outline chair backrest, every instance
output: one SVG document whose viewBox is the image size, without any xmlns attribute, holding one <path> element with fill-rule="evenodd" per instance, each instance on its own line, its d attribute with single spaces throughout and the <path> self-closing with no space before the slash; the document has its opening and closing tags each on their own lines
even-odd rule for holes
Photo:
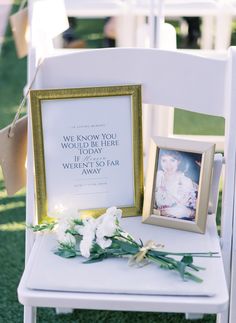
<svg viewBox="0 0 236 323">
<path fill-rule="evenodd" d="M 217 213 L 218 201 L 219 197 L 220 181 L 221 176 L 222 172 L 222 167 L 224 163 L 224 159 L 222 154 L 220 153 L 216 153 L 214 157 L 214 161 L 212 179 L 211 188 L 210 192 L 209 201 L 208 213 L 211 214 L 215 214 Z"/>
<path fill-rule="evenodd" d="M 110 85 L 129 84 L 142 84 L 143 92 L 143 103 L 174 106 L 196 112 L 225 117 L 226 111 L 224 110 L 225 92 L 226 60 L 205 58 L 188 54 L 176 53 L 176 52 L 151 49 L 112 49 L 85 51 L 78 53 L 71 53 L 63 55 L 48 57 L 45 61 L 39 74 L 40 82 L 44 88 L 59 88 L 65 86 L 69 87 Z"/>
<path fill-rule="evenodd" d="M 236 93 L 233 89 L 233 84 L 236 80 L 236 48 L 231 48 L 226 59 L 206 58 L 176 51 L 172 52 L 154 49 L 127 49 L 118 48 L 112 49 L 91 50 L 48 57 L 41 66 L 34 88 L 46 89 L 55 88 L 68 88 L 130 84 L 142 84 L 142 91 L 143 103 L 167 106 L 175 106 L 192 111 L 224 117 L 226 122 L 225 151 L 225 178 L 223 200 L 223 212 L 227 218 L 222 224 L 223 253 L 226 266 L 226 276 L 229 277 L 229 269 L 233 220 L 234 213 L 233 198 L 235 187 L 236 142 L 235 138 L 236 128 L 234 124 L 236 110 L 232 109 L 236 102 Z M 32 222 L 34 211 L 33 167 L 32 158 L 32 143 L 29 139 L 27 202 L 27 211 L 28 221 Z"/>
</svg>

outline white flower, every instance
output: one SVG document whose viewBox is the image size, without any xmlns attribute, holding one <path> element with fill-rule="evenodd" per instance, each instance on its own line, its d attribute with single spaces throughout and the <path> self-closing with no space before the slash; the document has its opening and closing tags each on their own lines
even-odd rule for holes
<svg viewBox="0 0 236 323">
<path fill-rule="evenodd" d="M 111 237 L 115 234 L 117 227 L 116 222 L 115 224 L 116 218 L 113 216 L 106 216 L 102 219 L 104 220 L 98 225 L 96 232 L 96 236 L 97 238 L 101 238 L 105 236 L 107 237 Z"/>
<path fill-rule="evenodd" d="M 107 209 L 106 213 L 102 215 L 99 219 L 100 220 L 98 224 L 96 232 L 96 236 L 99 238 L 104 236 L 108 237 L 112 237 L 115 233 L 119 225 L 119 217 L 121 217 L 122 211 L 114 207 L 110 207 L 112 208 Z"/>
<path fill-rule="evenodd" d="M 110 246 L 112 242 L 111 239 L 105 239 L 108 237 L 113 237 L 115 234 L 118 228 L 119 224 L 119 218 L 121 217 L 122 211 L 116 208 L 117 207 L 112 207 L 108 209 L 107 209 L 106 213 L 102 215 L 99 219 L 97 226 L 96 233 L 96 241 L 100 246 L 100 247 L 104 249 Z"/>
<path fill-rule="evenodd" d="M 83 225 L 78 225 L 76 226 L 79 233 L 81 235 L 85 236 L 90 235 L 95 236 L 96 224 L 96 219 L 92 218 L 87 218 L 83 220 Z"/>
<path fill-rule="evenodd" d="M 116 217 L 118 222 L 120 221 L 122 214 L 122 210 L 120 209 L 115 208 L 117 207 L 111 207 L 107 209 L 105 214 L 108 215 L 112 215 Z"/>
<path fill-rule="evenodd" d="M 86 258 L 89 258 L 90 256 L 90 251 L 93 244 L 94 236 L 92 239 L 92 236 L 84 236 L 84 237 L 80 243 L 80 251 L 82 256 Z"/>
<path fill-rule="evenodd" d="M 96 243 L 103 249 L 110 247 L 112 243 L 112 240 L 111 239 L 107 239 L 103 237 L 102 238 L 98 238 L 96 239 Z"/>
<path fill-rule="evenodd" d="M 70 229 L 72 225 L 72 218 L 63 216 L 59 218 L 58 221 L 56 229 L 57 241 L 58 239 L 59 243 L 67 244 L 71 246 L 75 246 L 76 242 L 76 240 L 74 236 L 68 232 L 65 232 Z"/>
<path fill-rule="evenodd" d="M 81 255 L 87 258 L 90 256 L 90 252 L 95 236 L 96 224 L 96 220 L 93 218 L 88 218 L 83 220 L 83 225 L 79 225 L 75 226 L 75 230 L 81 235 L 83 236 L 82 240 L 80 243 L 80 249 Z"/>
<path fill-rule="evenodd" d="M 107 209 L 105 213 L 97 219 L 91 218 L 87 218 L 82 220 L 82 224 L 74 225 L 74 217 L 62 217 L 58 220 L 57 233 L 58 241 L 65 244 L 75 245 L 76 241 L 75 237 L 66 230 L 72 229 L 77 232 L 82 238 L 80 245 L 80 251 L 82 256 L 89 258 L 91 249 L 95 241 L 103 249 L 107 248 L 111 245 L 112 241 L 110 238 L 114 236 L 116 232 L 119 227 L 119 220 L 123 212 L 115 207 L 112 207 Z"/>
</svg>

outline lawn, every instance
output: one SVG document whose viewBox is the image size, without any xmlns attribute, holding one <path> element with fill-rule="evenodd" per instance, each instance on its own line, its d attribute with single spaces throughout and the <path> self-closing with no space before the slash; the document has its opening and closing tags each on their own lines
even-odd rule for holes
<svg viewBox="0 0 236 323">
<path fill-rule="evenodd" d="M 23 307 L 19 304 L 17 299 L 16 290 L 24 265 L 24 227 L 25 205 L 25 191 L 23 190 L 13 197 L 7 197 L 5 190 L 1 171 L 0 174 L 0 256 L 1 262 L 0 279 L 1 283 L 0 290 L 0 322 L 22 323 L 23 319 Z M 15 53 L 12 37 L 8 28 L 0 59 L 0 129 L 7 125 L 12 119 L 16 111 L 22 95 L 22 90 L 26 82 L 26 59 L 18 60 Z M 169 323 L 173 322 L 178 323 L 185 322 L 183 314 L 142 313 L 132 312 L 97 311 L 87 310 L 74 311 L 72 315 L 56 315 L 54 309 L 38 309 L 38 322 L 46 323 L 61 322 L 80 322 L 87 323 L 91 322 L 108 323 L 143 322 L 150 323 L 154 322 Z M 184 113 L 180 110 L 177 110 L 175 124 L 175 132 L 179 133 L 223 134 L 224 128 L 223 120 L 213 119 L 209 117 L 195 116 L 191 113 Z M 102 21 L 93 22 L 94 25 L 90 25 L 88 20 L 80 22 L 79 32 L 85 34 L 84 38 L 91 48 L 97 46 L 94 42 L 98 41 L 98 46 L 101 46 L 102 42 L 101 36 L 102 32 Z M 215 315 L 206 315 L 203 319 L 194 322 L 215 322 Z M 90 29 L 87 35 L 88 27 L 88 23 Z M 16 10 L 17 6 L 12 9 Z"/>
</svg>

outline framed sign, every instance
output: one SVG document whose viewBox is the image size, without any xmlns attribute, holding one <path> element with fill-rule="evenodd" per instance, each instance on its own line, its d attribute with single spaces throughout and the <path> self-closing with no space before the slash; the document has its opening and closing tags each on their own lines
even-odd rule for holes
<svg viewBox="0 0 236 323">
<path fill-rule="evenodd" d="M 39 220 L 46 216 L 55 216 L 59 213 L 65 212 L 76 216 L 79 212 L 83 215 L 96 216 L 112 205 L 122 209 L 124 216 L 141 214 L 143 191 L 142 120 L 141 105 L 141 85 L 136 85 L 119 86 L 69 89 L 43 90 L 32 90 L 30 94 L 34 151 L 36 200 Z"/>
<path fill-rule="evenodd" d="M 159 137 L 154 137 L 151 141 L 150 153 L 146 187 L 144 200 L 143 217 L 143 222 L 152 224 L 201 233 L 205 232 L 206 219 L 208 211 L 209 197 L 215 145 L 210 143 Z"/>
</svg>

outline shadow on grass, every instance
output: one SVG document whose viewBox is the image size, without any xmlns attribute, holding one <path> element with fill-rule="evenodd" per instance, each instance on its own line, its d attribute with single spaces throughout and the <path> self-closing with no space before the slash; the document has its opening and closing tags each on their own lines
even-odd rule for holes
<svg viewBox="0 0 236 323">
<path fill-rule="evenodd" d="M 25 221 L 25 208 L 23 207 L 19 208 L 12 209 L 14 208 L 4 211 L 0 212 L 0 224 L 4 224 L 12 222 L 21 222 L 21 223 Z"/>
<path fill-rule="evenodd" d="M 25 221 L 25 196 L 24 191 L 14 196 L 9 197 L 6 193 L 4 185 L 3 180 L 0 180 L 0 224 L 4 224 L 12 222 L 21 222 Z M 1 177 L 1 171 L 0 173 L 0 179 Z"/>
<path fill-rule="evenodd" d="M 0 180 L 0 191 L 4 191 L 5 189 L 5 185 L 3 180 Z"/>
<path fill-rule="evenodd" d="M 5 205 L 4 204 L 6 205 L 10 203 L 24 202 L 25 204 L 25 196 L 23 195 L 16 195 L 18 196 L 8 197 L 2 197 L 1 200 L 1 205 Z"/>
<path fill-rule="evenodd" d="M 184 314 L 177 314 L 157 313 L 135 312 L 124 312 L 112 311 L 78 310 L 74 310 L 73 314 L 61 315 L 56 315 L 54 309 L 38 309 L 38 321 L 45 323 L 70 323 L 75 322 L 92 323 L 90 322 L 99 323 L 138 323 L 154 323 L 158 322 L 163 323 L 186 323 L 185 319 Z M 216 319 L 215 315 L 206 315 L 203 319 L 199 320 L 194 320 L 195 323 L 213 323 Z"/>
</svg>

